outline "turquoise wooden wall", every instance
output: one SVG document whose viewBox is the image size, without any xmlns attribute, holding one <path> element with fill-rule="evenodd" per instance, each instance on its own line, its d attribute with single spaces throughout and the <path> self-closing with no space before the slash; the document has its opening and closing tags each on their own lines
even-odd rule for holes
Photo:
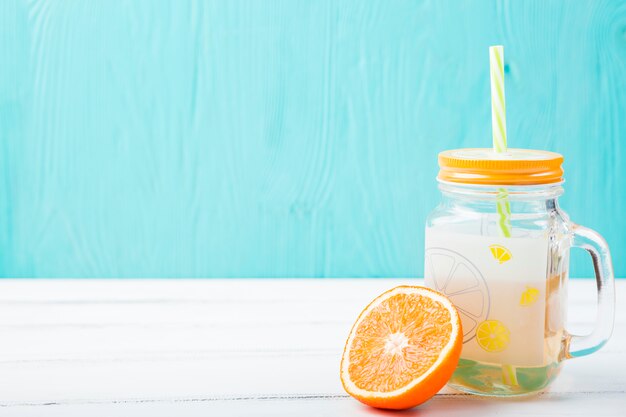
<svg viewBox="0 0 626 417">
<path fill-rule="evenodd" d="M 422 275 L 423 221 L 438 199 L 435 180 L 437 151 L 449 148 L 490 145 L 488 45 L 505 44 L 509 142 L 513 146 L 555 150 L 564 154 L 567 182 L 562 204 L 574 220 L 599 230 L 612 246 L 617 275 L 625 276 L 626 208 L 626 1 L 538 1 L 186 0 L 1 0 L 0 5 L 0 275 L 7 277 L 409 277 Z M 574 258 L 573 276 L 591 275 L 585 255 Z"/>
</svg>

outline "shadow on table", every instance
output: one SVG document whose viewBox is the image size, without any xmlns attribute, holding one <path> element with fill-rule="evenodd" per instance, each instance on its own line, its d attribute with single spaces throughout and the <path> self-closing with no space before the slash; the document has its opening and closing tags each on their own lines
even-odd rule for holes
<svg viewBox="0 0 626 417">
<path fill-rule="evenodd" d="M 363 405 L 359 405 L 367 415 L 378 416 L 416 416 L 428 416 L 433 415 L 433 412 L 437 412 L 437 415 L 444 415 L 449 412 L 455 415 L 460 412 L 469 413 L 466 415 L 480 415 L 496 405 L 490 399 L 466 395 L 438 395 L 423 404 L 414 408 L 406 410 L 386 410 L 373 408 Z"/>
<path fill-rule="evenodd" d="M 412 409 L 399 411 L 378 409 L 373 408 L 360 404 L 359 406 L 365 414 L 373 416 L 414 416 L 469 415 L 491 415 L 502 409 L 503 405 L 507 403 L 511 405 L 528 402 L 542 403 L 551 402 L 559 402 L 563 400 L 557 395 L 544 393 L 534 396 L 515 398 L 484 397 L 466 394 L 439 394 L 425 403 Z"/>
</svg>

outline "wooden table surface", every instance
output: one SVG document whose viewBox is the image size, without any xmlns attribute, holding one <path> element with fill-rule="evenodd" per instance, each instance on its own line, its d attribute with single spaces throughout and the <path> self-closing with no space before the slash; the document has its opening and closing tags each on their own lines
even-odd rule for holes
<svg viewBox="0 0 626 417">
<path fill-rule="evenodd" d="M 340 356 L 347 333 L 361 309 L 380 292 L 399 284 L 421 284 L 421 280 L 344 279 L 306 280 L 0 280 L 0 416 L 27 416 L 367 416 L 392 414 L 363 406 L 345 394 L 338 378 Z M 613 338 L 598 354 L 568 361 L 549 391 L 525 400 L 495 400 L 461 394 L 445 388 L 428 403 L 399 415 L 453 416 L 458 415 L 503 416 L 582 415 L 586 416 L 626 416 L 626 280 L 618 281 L 616 322 Z M 591 280 L 570 281 L 569 327 L 572 332 L 588 332 L 595 318 L 595 283 Z"/>
</svg>

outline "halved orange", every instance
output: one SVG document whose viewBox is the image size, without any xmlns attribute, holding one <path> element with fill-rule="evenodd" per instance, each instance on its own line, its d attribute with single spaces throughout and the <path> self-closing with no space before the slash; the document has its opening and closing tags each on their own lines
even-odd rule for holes
<svg viewBox="0 0 626 417">
<path fill-rule="evenodd" d="M 420 404 L 432 397 L 445 385 L 454 371 L 460 356 L 463 337 L 460 318 L 451 301 L 443 295 L 428 288 L 415 286 L 399 286 L 384 293 L 372 301 L 361 313 L 353 326 L 346 343 L 341 362 L 341 380 L 345 390 L 356 399 L 373 407 L 391 409 L 406 409 Z"/>
</svg>

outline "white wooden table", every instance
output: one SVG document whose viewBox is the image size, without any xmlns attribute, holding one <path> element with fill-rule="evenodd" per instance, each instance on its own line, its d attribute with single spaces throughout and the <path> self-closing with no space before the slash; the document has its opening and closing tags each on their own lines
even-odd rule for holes
<svg viewBox="0 0 626 417">
<path fill-rule="evenodd" d="M 420 280 L 332 280 L 0 280 L 0 415 L 15 416 L 353 416 L 392 415 L 388 412 L 368 408 L 345 395 L 338 377 L 340 356 L 350 325 L 364 306 L 382 291 L 402 283 L 422 284 Z M 618 281 L 616 326 L 612 340 L 596 355 L 569 361 L 549 391 L 527 400 L 494 400 L 459 394 L 445 388 L 434 399 L 419 407 L 401 414 L 437 416 L 472 415 L 530 416 L 559 415 L 594 417 L 626 415 L 626 281 Z M 593 280 L 572 280 L 570 288 L 570 329 L 585 333 L 595 318 L 595 293 Z"/>
</svg>

